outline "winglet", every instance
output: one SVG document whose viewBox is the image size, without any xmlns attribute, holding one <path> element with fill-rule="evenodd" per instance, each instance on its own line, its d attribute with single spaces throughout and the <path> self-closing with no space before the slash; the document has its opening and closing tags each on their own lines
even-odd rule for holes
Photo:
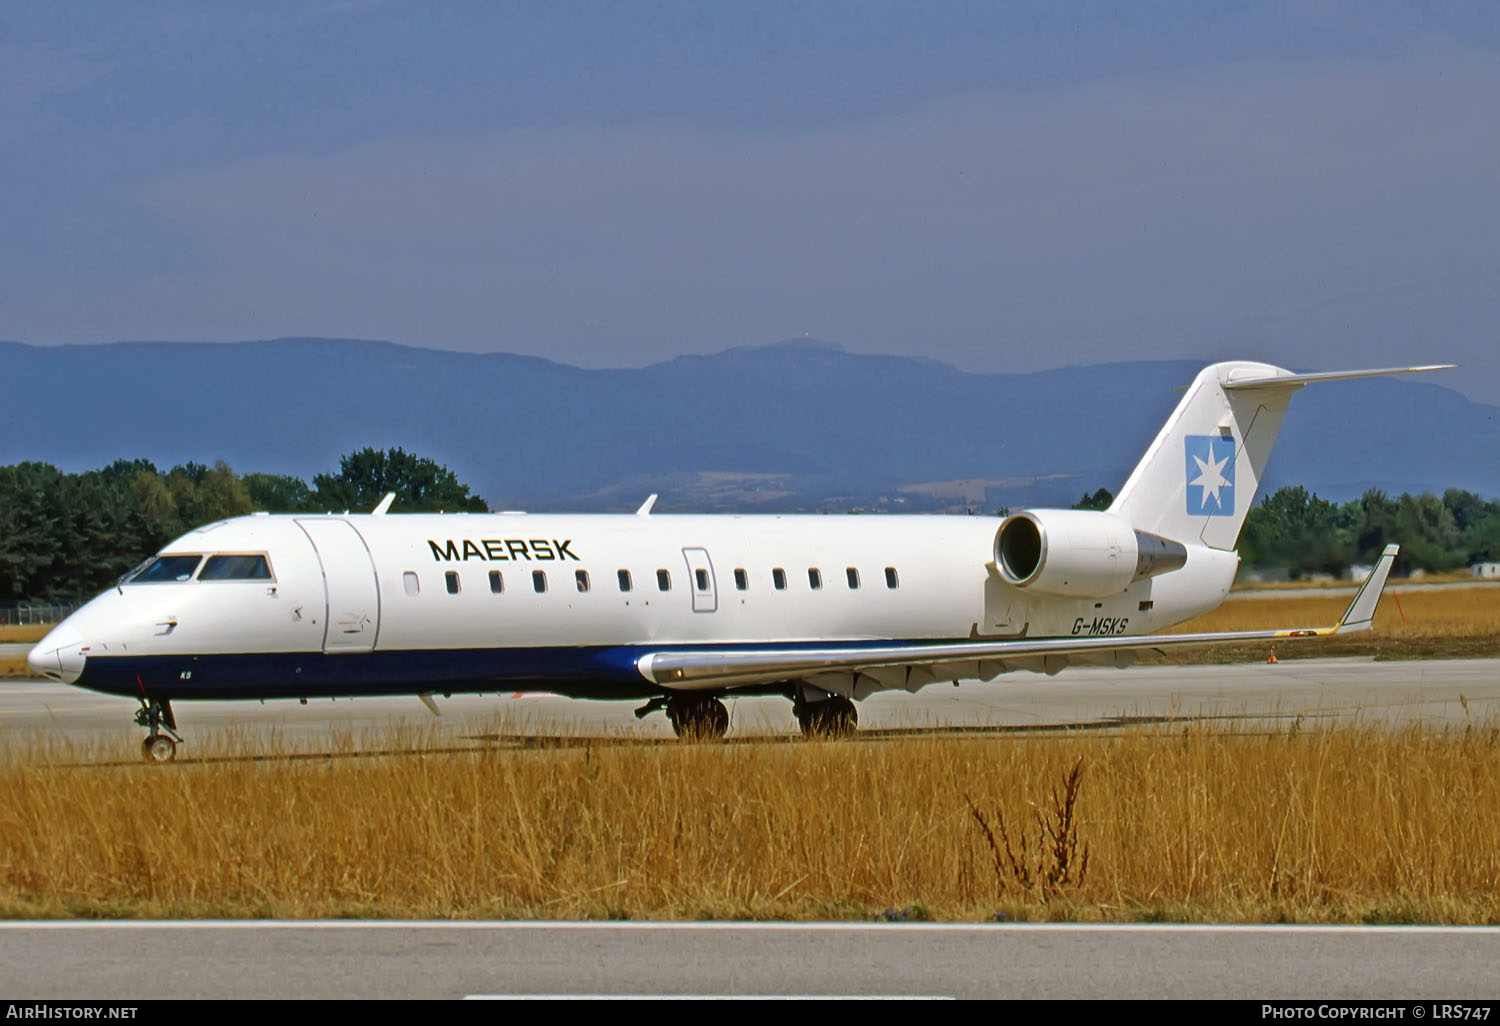
<svg viewBox="0 0 1500 1026">
<path fill-rule="evenodd" d="M 650 514 L 658 497 L 657 493 L 652 493 L 638 509 L 636 512 L 636 516 L 646 516 Z"/>
<path fill-rule="evenodd" d="M 388 492 L 372 512 L 372 516 L 383 516 L 388 512 L 396 497 L 395 492 Z"/>
<path fill-rule="evenodd" d="M 1399 550 L 1399 545 L 1391 544 L 1386 546 L 1373 569 L 1357 592 L 1334 633 L 1348 633 L 1371 629 L 1376 608 Z"/>
</svg>

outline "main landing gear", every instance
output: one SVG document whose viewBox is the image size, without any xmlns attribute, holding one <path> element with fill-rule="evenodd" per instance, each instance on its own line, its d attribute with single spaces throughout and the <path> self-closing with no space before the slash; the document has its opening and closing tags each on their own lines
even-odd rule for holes
<svg viewBox="0 0 1500 1026">
<path fill-rule="evenodd" d="M 176 753 L 176 747 L 181 738 L 176 729 L 175 719 L 168 700 L 141 698 L 141 708 L 136 712 L 135 719 L 137 725 L 148 728 L 149 734 L 142 742 L 143 758 L 150 763 L 160 763 L 174 761 Z"/>
<path fill-rule="evenodd" d="M 642 718 L 658 710 L 665 711 L 676 735 L 686 741 L 718 740 L 726 735 L 729 725 L 729 714 L 723 702 L 712 696 L 689 692 L 657 696 L 635 711 L 636 718 Z M 803 735 L 810 739 L 834 739 L 852 736 L 856 732 L 858 719 L 854 702 L 846 697 L 798 683 L 789 688 L 793 702 L 793 710 Z"/>
<path fill-rule="evenodd" d="M 854 703 L 849 698 L 833 695 L 821 700 L 809 701 L 800 689 L 793 701 L 793 710 L 803 735 L 810 739 L 831 739 L 847 737 L 855 734 L 858 718 Z"/>
<path fill-rule="evenodd" d="M 689 694 L 677 694 L 667 699 L 665 706 L 667 715 L 677 736 L 685 740 L 717 740 L 724 737 L 729 727 L 729 714 L 724 704 L 716 698 Z"/>
</svg>

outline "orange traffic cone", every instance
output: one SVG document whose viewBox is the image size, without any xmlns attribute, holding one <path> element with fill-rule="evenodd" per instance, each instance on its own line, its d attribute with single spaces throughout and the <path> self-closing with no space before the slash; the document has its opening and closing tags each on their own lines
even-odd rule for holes
<svg viewBox="0 0 1500 1026">
<path fill-rule="evenodd" d="M 1270 649 L 1270 654 L 1266 661 L 1269 664 L 1279 663 L 1274 646 Z"/>
</svg>

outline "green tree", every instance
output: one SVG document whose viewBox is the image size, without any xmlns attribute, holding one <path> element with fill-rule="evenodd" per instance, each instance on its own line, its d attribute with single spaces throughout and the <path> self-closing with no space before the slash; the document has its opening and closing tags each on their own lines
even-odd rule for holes
<svg viewBox="0 0 1500 1026">
<path fill-rule="evenodd" d="M 205 523 L 248 514 L 253 508 L 246 488 L 227 463 L 221 460 L 216 462 L 212 468 L 204 472 L 196 483 L 195 496 L 198 506 L 198 523 Z"/>
<path fill-rule="evenodd" d="M 340 473 L 318 475 L 313 479 L 319 508 L 367 511 L 377 505 L 386 493 L 396 493 L 396 509 L 406 512 L 466 511 L 488 512 L 488 504 L 462 484 L 451 470 L 429 459 L 410 454 L 399 448 L 383 451 L 367 448 L 340 458 Z"/>
<path fill-rule="evenodd" d="M 1455 525 L 1453 514 L 1437 496 L 1429 494 L 1414 496 L 1403 494 L 1396 503 L 1394 540 L 1399 541 L 1408 566 L 1425 570 L 1447 570 L 1458 566 L 1463 558 L 1460 542 L 1460 533 Z"/>
<path fill-rule="evenodd" d="M 1485 516 L 1495 504 L 1487 503 L 1478 494 L 1458 489 L 1448 489 L 1443 493 L 1442 504 L 1448 510 L 1457 529 L 1461 532 L 1465 531 L 1477 520 Z"/>
<path fill-rule="evenodd" d="M 1278 565 L 1286 567 L 1294 578 L 1316 572 L 1342 573 L 1350 564 L 1352 552 L 1335 527 L 1340 511 L 1331 504 L 1299 486 L 1283 488 L 1263 499 L 1247 516 L 1239 546 L 1245 562 L 1250 565 Z"/>
<path fill-rule="evenodd" d="M 1112 504 L 1114 497 L 1107 489 L 1101 487 L 1092 493 L 1086 493 L 1074 504 L 1069 508 L 1081 510 L 1106 510 Z"/>
<path fill-rule="evenodd" d="M 54 593 L 73 595 L 102 588 L 137 563 L 154 548 L 141 532 L 130 490 L 123 486 L 121 478 L 102 471 L 90 471 L 82 474 L 62 476 L 56 494 L 58 535 L 55 540 L 62 567 L 54 579 Z"/>
<path fill-rule="evenodd" d="M 1372 489 L 1365 492 L 1359 500 L 1352 530 L 1352 541 L 1357 561 L 1364 563 L 1373 563 L 1387 542 L 1399 541 L 1396 519 L 1397 505 L 1382 490 Z M 1396 567 L 1404 572 L 1407 564 L 1407 554 L 1404 549 Z"/>
<path fill-rule="evenodd" d="M 1500 503 L 1491 503 L 1492 511 L 1487 511 L 1473 521 L 1465 533 L 1466 563 L 1487 562 L 1500 561 Z"/>
<path fill-rule="evenodd" d="M 11 601 L 51 594 L 54 587 L 54 565 L 57 555 L 58 517 L 57 492 L 62 473 L 49 464 L 28 462 L 0 468 L 0 599 Z"/>
<path fill-rule="evenodd" d="M 251 505 L 254 510 L 272 513 L 303 512 L 313 512 L 320 511 L 312 490 L 306 482 L 297 477 L 262 473 L 252 473 L 241 476 L 241 481 L 245 488 Z"/>
</svg>

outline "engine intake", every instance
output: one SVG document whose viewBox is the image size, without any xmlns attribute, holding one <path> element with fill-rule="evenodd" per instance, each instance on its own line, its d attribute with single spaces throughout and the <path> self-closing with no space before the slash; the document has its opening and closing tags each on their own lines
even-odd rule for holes
<svg viewBox="0 0 1500 1026">
<path fill-rule="evenodd" d="M 1056 594 L 1084 597 L 1105 597 L 1123 592 L 1131 583 L 1175 570 L 1186 564 L 1187 549 L 1178 542 L 1132 528 L 1125 520 L 1109 512 L 1073 510 L 1030 510 L 1011 515 L 1002 522 L 995 540 L 995 561 L 1004 579 L 1013 585 Z"/>
</svg>

